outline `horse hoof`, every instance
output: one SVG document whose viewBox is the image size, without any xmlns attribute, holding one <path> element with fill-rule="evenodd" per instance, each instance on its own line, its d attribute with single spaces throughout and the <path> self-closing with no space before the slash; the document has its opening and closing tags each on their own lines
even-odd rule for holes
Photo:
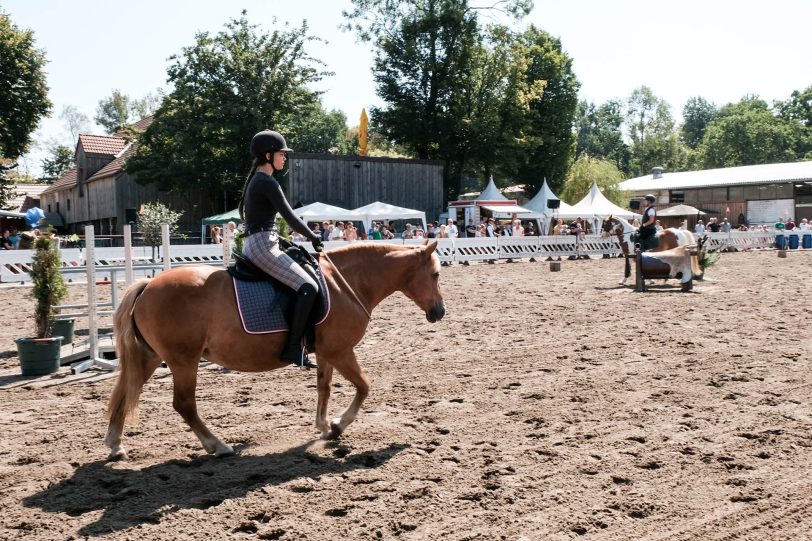
<svg viewBox="0 0 812 541">
<path fill-rule="evenodd" d="M 120 450 L 112 451 L 108 456 L 107 461 L 110 462 L 128 461 L 129 459 L 127 452 L 122 449 L 118 449 Z"/>
<path fill-rule="evenodd" d="M 223 457 L 230 456 L 235 454 L 232 446 L 225 444 L 220 443 L 216 448 L 214 454 L 215 457 Z"/>
<path fill-rule="evenodd" d="M 333 440 L 338 439 L 341 435 L 343 431 L 338 423 L 334 422 L 330 424 L 330 430 L 322 433 L 322 439 L 329 440 Z"/>
</svg>

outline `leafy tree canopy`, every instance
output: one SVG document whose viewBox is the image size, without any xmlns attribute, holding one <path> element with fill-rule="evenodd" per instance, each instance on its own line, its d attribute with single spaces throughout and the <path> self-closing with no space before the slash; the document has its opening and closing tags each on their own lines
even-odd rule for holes
<svg viewBox="0 0 812 541">
<path fill-rule="evenodd" d="M 162 244 L 162 225 L 168 224 L 170 237 L 178 233 L 178 221 L 183 213 L 179 212 L 173 211 L 166 206 L 160 203 L 148 203 L 144 204 L 138 215 L 137 222 L 137 229 L 143 236 L 143 241 L 145 245 L 154 247 Z"/>
<path fill-rule="evenodd" d="M 691 97 L 686 103 L 683 109 L 682 139 L 689 148 L 694 149 L 701 143 L 708 125 L 716 116 L 718 112 L 716 106 L 712 103 L 701 97 Z"/>
<path fill-rule="evenodd" d="M 63 145 L 55 145 L 48 150 L 49 154 L 41 163 L 43 172 L 41 179 L 47 183 L 52 183 L 70 169 L 74 166 L 74 150 L 67 146 Z"/>
<path fill-rule="evenodd" d="M 578 108 L 574 125 L 577 136 L 576 159 L 584 154 L 612 161 L 621 171 L 628 173 L 630 155 L 629 150 L 623 138 L 624 111 L 622 102 L 618 100 L 611 100 L 597 107 L 593 104 L 585 101 L 579 102 Z"/>
<path fill-rule="evenodd" d="M 12 23 L 8 15 L 0 11 L 0 156 L 13 160 L 24 154 L 31 142 L 30 136 L 37 126 L 41 118 L 48 115 L 52 106 L 47 96 L 48 89 L 43 68 L 46 62 L 44 51 L 36 48 L 32 31 L 20 29 Z"/>
<path fill-rule="evenodd" d="M 260 32 L 243 16 L 227 23 L 224 30 L 215 35 L 204 33 L 198 34 L 194 45 L 184 48 L 181 54 L 172 57 L 174 64 L 168 69 L 168 79 L 174 89 L 163 101 L 155 113 L 153 123 L 139 139 L 140 152 L 128 161 L 127 171 L 138 175 L 138 181 L 144 183 L 157 182 L 168 188 L 216 188 L 236 193 L 250 166 L 249 142 L 256 132 L 270 128 L 282 132 L 293 149 L 318 149 L 337 145 L 337 140 L 327 144 L 314 135 L 313 119 L 322 115 L 318 94 L 308 88 L 327 74 L 319 70 L 320 63 L 308 55 L 305 49 L 307 43 L 317 38 L 309 37 L 306 23 L 295 29 L 275 30 L 269 34 Z M 331 120 L 325 123 L 333 135 L 338 138 L 335 113 Z"/>
<path fill-rule="evenodd" d="M 774 115 L 766 102 L 756 97 L 746 97 L 736 104 L 730 104 L 722 107 L 717 117 L 708 126 L 703 140 L 698 150 L 701 164 L 705 168 L 717 168 L 792 161 L 796 159 L 796 147 L 798 131 L 798 125 L 793 121 Z"/>
<path fill-rule="evenodd" d="M 656 96 L 649 87 L 643 86 L 634 90 L 627 102 L 627 115 L 626 122 L 630 141 L 630 173 L 639 177 L 650 172 L 653 167 L 662 166 L 669 170 L 679 170 L 684 160 L 680 143 L 675 130 L 675 124 L 669 105 L 662 99 Z"/>
<path fill-rule="evenodd" d="M 612 161 L 602 158 L 593 157 L 582 153 L 569 169 L 560 197 L 571 204 L 575 204 L 588 194 L 593 182 L 596 182 L 605 197 L 617 205 L 625 207 L 628 200 L 624 191 L 619 188 L 619 184 L 624 178 L 623 174 Z"/>
</svg>

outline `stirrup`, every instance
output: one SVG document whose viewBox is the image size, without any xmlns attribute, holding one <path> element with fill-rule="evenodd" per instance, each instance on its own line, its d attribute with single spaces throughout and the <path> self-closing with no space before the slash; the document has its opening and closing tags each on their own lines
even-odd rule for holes
<svg viewBox="0 0 812 541">
<path fill-rule="evenodd" d="M 310 369 L 317 368 L 317 364 L 310 361 L 304 348 L 299 348 L 300 355 L 298 355 L 299 359 L 297 360 L 286 359 L 283 351 L 283 355 L 280 355 L 280 359 L 282 362 L 290 364 L 296 367 L 304 369 L 305 368 Z"/>
</svg>

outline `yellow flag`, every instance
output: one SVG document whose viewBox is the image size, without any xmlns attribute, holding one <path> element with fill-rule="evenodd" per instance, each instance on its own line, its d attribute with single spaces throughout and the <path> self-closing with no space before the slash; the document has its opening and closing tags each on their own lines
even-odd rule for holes
<svg viewBox="0 0 812 541">
<path fill-rule="evenodd" d="M 362 111 L 360 119 L 359 136 L 359 151 L 360 155 L 364 156 L 368 155 L 367 151 L 368 131 L 368 119 L 367 114 L 365 108 Z"/>
</svg>

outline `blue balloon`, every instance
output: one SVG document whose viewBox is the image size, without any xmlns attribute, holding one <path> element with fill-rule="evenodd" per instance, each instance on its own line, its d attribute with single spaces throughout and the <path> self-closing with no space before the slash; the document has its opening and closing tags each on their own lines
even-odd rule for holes
<svg viewBox="0 0 812 541">
<path fill-rule="evenodd" d="M 25 215 L 25 220 L 29 227 L 33 228 L 37 226 L 41 220 L 45 219 L 45 214 L 43 210 L 38 207 L 35 207 L 28 209 Z"/>
</svg>

